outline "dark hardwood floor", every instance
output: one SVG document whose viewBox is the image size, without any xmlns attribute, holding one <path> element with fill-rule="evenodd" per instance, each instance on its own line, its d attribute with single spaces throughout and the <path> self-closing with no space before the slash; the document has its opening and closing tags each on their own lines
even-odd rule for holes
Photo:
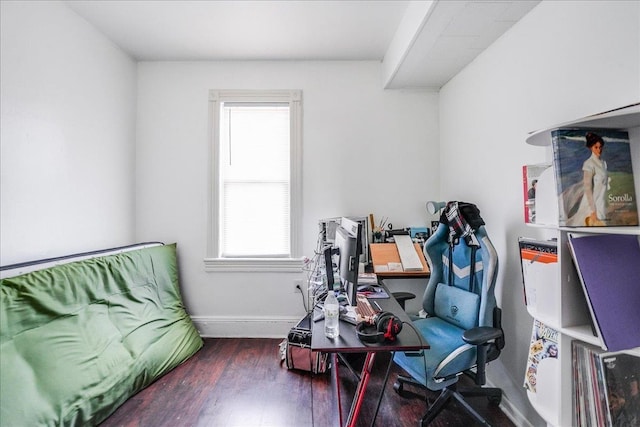
<svg viewBox="0 0 640 427">
<path fill-rule="evenodd" d="M 163 427 L 196 426 L 247 427 L 257 426 L 326 427 L 333 423 L 332 403 L 333 395 L 329 373 L 313 375 L 307 372 L 289 371 L 280 362 L 277 339 L 205 339 L 204 347 L 190 359 L 130 399 L 100 425 L 104 427 L 117 426 Z M 393 391 L 393 383 L 400 370 L 394 364 L 377 419 L 376 426 L 417 426 L 417 421 L 427 409 L 424 399 L 419 397 L 402 398 Z M 369 427 L 389 356 L 380 354 L 374 368 L 375 372 L 369 384 L 370 397 L 363 406 L 358 425 Z M 435 427 L 473 425 L 474 421 L 462 411 L 458 404 L 452 402 L 431 425 Z M 489 404 L 486 398 L 473 398 L 472 405 L 496 427 L 514 425 L 497 406 Z M 355 380 L 346 367 L 340 366 L 343 411 L 347 412 L 355 389 Z M 429 393 L 430 398 L 435 398 L 437 393 Z"/>
</svg>

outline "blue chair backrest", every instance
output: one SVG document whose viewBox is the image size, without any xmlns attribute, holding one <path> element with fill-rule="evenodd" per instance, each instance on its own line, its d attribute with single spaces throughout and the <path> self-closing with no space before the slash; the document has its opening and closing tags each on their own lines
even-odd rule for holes
<svg viewBox="0 0 640 427">
<path fill-rule="evenodd" d="M 430 267 L 431 275 L 423 299 L 423 308 L 430 315 L 435 315 L 457 325 L 463 329 L 468 329 L 475 326 L 493 326 L 493 312 L 496 305 L 494 290 L 498 268 L 498 259 L 496 251 L 486 233 L 484 226 L 480 226 L 474 234 L 477 247 L 470 246 L 464 238 L 460 238 L 454 246 L 449 245 L 449 226 L 441 222 L 433 235 L 425 243 L 424 252 Z M 468 292 L 478 296 L 468 298 L 463 295 Z M 445 286 L 453 286 L 456 290 L 442 288 Z M 451 313 L 453 309 L 459 310 L 461 314 Z M 448 304 L 446 308 L 442 307 L 443 303 Z"/>
</svg>

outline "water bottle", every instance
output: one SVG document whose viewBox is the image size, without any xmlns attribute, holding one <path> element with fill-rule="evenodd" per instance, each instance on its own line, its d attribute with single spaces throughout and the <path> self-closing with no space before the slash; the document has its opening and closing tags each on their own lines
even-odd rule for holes
<svg viewBox="0 0 640 427">
<path fill-rule="evenodd" d="M 325 334 L 327 338 L 333 339 L 339 337 L 339 304 L 334 291 L 329 291 L 324 303 L 325 329 Z"/>
</svg>

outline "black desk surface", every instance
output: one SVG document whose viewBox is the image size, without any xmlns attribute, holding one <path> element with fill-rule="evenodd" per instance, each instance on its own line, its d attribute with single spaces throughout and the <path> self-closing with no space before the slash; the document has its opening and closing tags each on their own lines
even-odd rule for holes
<svg viewBox="0 0 640 427">
<path fill-rule="evenodd" d="M 340 336 L 332 340 L 326 337 L 324 331 L 324 320 L 320 320 L 316 322 L 311 321 L 312 338 L 311 343 L 312 350 L 330 353 L 334 353 L 396 351 L 410 351 L 430 348 L 429 344 L 410 326 L 407 323 L 411 324 L 411 320 L 395 299 L 392 297 L 388 298 L 379 298 L 369 301 L 375 301 L 379 304 L 383 311 L 389 312 L 397 316 L 403 323 L 403 327 L 395 341 L 386 341 L 382 343 L 365 343 L 361 342 L 356 333 L 356 326 L 344 321 L 340 320 Z M 387 294 L 391 294 L 387 289 Z"/>
</svg>

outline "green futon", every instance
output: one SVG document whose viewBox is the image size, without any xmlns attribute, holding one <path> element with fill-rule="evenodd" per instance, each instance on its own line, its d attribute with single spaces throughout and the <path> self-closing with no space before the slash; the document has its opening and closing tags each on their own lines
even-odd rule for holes
<svg viewBox="0 0 640 427">
<path fill-rule="evenodd" d="M 153 247 L 73 262 L 0 280 L 0 426 L 7 427 L 69 425 L 97 425 L 131 396 L 187 359 L 202 347 L 202 341 L 184 307 L 179 290 L 176 244 Z"/>
</svg>

